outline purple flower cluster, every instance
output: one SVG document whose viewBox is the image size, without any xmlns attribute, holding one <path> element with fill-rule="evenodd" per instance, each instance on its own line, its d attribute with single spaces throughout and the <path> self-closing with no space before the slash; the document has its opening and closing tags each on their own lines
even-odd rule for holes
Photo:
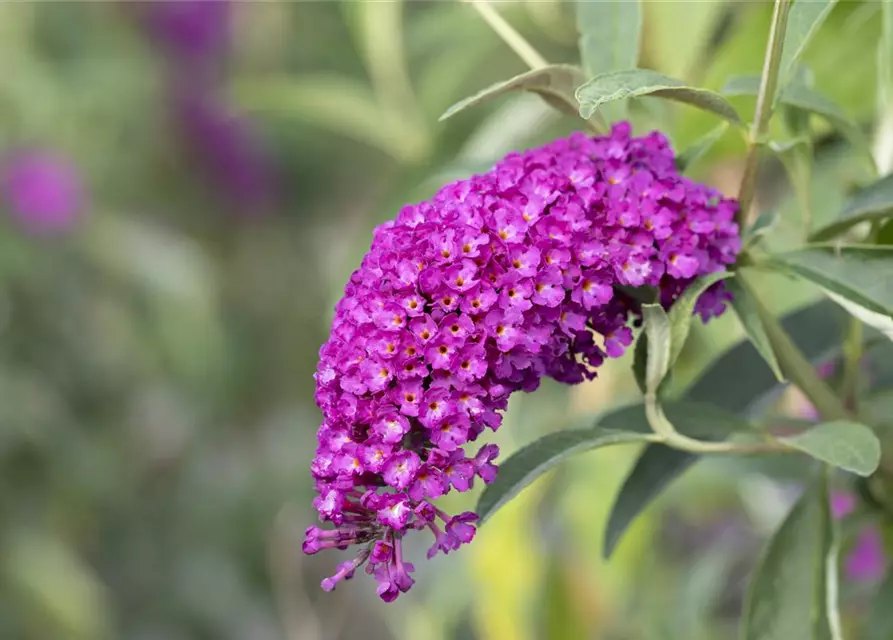
<svg viewBox="0 0 893 640">
<path fill-rule="evenodd" d="M 238 213 L 255 215 L 268 212 L 276 196 L 276 168 L 252 120 L 237 111 L 226 98 L 224 89 L 228 58 L 232 48 L 235 4 L 226 0 L 176 0 L 146 4 L 144 22 L 146 30 L 160 50 L 167 54 L 169 63 L 172 120 L 186 149 L 193 157 L 204 178 L 223 196 L 224 201 Z"/>
<path fill-rule="evenodd" d="M 886 571 L 887 559 L 880 529 L 874 525 L 869 525 L 859 530 L 853 545 L 848 551 L 844 561 L 845 573 L 847 578 L 855 582 L 873 582 L 883 577 Z M 831 497 L 831 509 L 835 519 L 842 519 L 856 510 L 856 499 L 854 495 L 846 492 L 834 492 Z"/>
<path fill-rule="evenodd" d="M 209 67 L 219 65 L 230 49 L 232 13 L 232 4 L 227 0 L 173 0 L 152 5 L 145 8 L 145 26 L 154 39 L 178 66 L 188 66 L 187 72 L 193 76 L 207 73 Z"/>
<path fill-rule="evenodd" d="M 33 234 L 45 234 L 66 231 L 72 227 L 83 210 L 86 195 L 77 170 L 69 160 L 53 151 L 30 149 L 11 153 L 0 161 L 0 204 L 5 204 L 12 215 L 24 229 Z"/>
<path fill-rule="evenodd" d="M 427 555 L 452 551 L 473 539 L 477 517 L 472 511 L 449 516 L 432 502 L 452 490 L 468 491 L 477 477 L 489 484 L 496 475 L 497 446 L 487 443 L 472 456 L 462 448 L 489 429 L 497 430 L 512 392 L 535 390 L 544 375 L 569 384 L 589 380 L 606 357 L 619 357 L 632 342 L 631 322 L 641 318 L 639 305 L 618 287 L 656 287 L 667 306 L 698 276 L 721 270 L 733 262 L 741 246 L 734 217 L 738 203 L 677 173 L 669 142 L 658 131 L 637 139 L 623 122 L 608 136 L 591 138 L 579 133 L 534 150 L 510 154 L 488 173 L 444 186 L 430 201 L 402 208 L 398 218 L 377 228 L 372 246 L 337 306 L 330 339 L 320 350 L 316 399 L 324 417 L 312 470 L 319 496 L 313 501 L 322 520 L 334 523 L 335 529 L 308 528 L 303 546 L 305 553 L 361 545 L 359 554 L 321 584 L 328 591 L 363 565 L 378 581 L 380 598 L 390 602 L 412 585 L 413 566 L 402 558 L 401 539 L 407 531 L 428 529 L 435 540 Z M 727 295 L 720 284 L 701 296 L 696 310 L 706 319 L 722 312 Z"/>
</svg>

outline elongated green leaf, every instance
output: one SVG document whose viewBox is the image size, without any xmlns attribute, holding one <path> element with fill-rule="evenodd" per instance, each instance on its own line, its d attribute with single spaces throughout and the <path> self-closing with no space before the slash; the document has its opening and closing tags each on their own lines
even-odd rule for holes
<svg viewBox="0 0 893 640">
<path fill-rule="evenodd" d="M 489 484 L 482 493 L 476 508 L 481 523 L 485 522 L 491 515 L 544 473 L 573 454 L 610 445 L 642 441 L 648 437 L 646 433 L 609 429 L 598 426 L 590 429 L 561 431 L 549 434 L 521 449 L 500 465 L 499 473 L 493 483 Z"/>
<path fill-rule="evenodd" d="M 732 278 L 725 284 L 733 296 L 731 305 L 740 323 L 752 345 L 763 358 L 778 381 L 783 383 L 784 379 L 776 357 L 752 299 L 750 290 L 741 278 Z"/>
<path fill-rule="evenodd" d="M 867 142 L 858 126 L 839 106 L 819 92 L 802 85 L 796 84 L 787 87 L 780 96 L 780 101 L 784 104 L 814 113 L 826 119 L 828 122 L 860 147 L 867 148 Z"/>
<path fill-rule="evenodd" d="M 752 578 L 742 620 L 741 640 L 841 640 L 836 599 L 836 547 L 834 525 L 830 512 L 827 484 L 824 480 L 806 491 L 770 541 L 761 562 Z"/>
<path fill-rule="evenodd" d="M 648 348 L 645 372 L 645 382 L 646 390 L 655 393 L 669 370 L 671 362 L 671 351 L 672 347 L 671 328 L 669 317 L 663 308 L 658 304 L 647 304 L 642 306 L 644 325 L 644 332 L 648 340 Z"/>
<path fill-rule="evenodd" d="M 759 76 L 749 75 L 743 75 L 741 76 L 733 76 L 728 79 L 720 90 L 720 94 L 728 96 L 751 95 L 757 96 L 761 80 Z"/>
<path fill-rule="evenodd" d="M 731 412 L 746 414 L 783 388 L 766 365 L 761 355 L 749 341 L 742 341 L 724 353 L 706 369 L 684 394 L 684 401 L 710 403 Z M 604 553 L 608 557 L 631 523 L 665 487 L 698 460 L 699 456 L 657 444 L 648 444 L 630 472 L 619 492 L 611 513 L 606 533 Z M 815 362 L 838 351 L 846 318 L 841 309 L 829 301 L 822 301 L 782 317 L 782 325 L 807 357 Z M 693 429 L 690 420 L 700 414 L 690 410 L 681 415 L 677 405 L 666 404 L 665 409 L 668 417 L 681 433 L 704 441 L 721 437 L 707 429 Z M 632 424 L 636 418 L 645 423 L 644 408 L 640 406 L 637 415 L 628 410 L 621 417 L 611 413 L 600 421 L 603 426 L 616 427 Z M 713 424 L 725 424 L 724 420 L 713 420 Z"/>
<path fill-rule="evenodd" d="M 634 378 L 641 393 L 646 393 L 646 370 L 648 358 L 648 348 L 647 337 L 644 331 L 637 337 L 634 353 L 633 363 L 632 367 Z"/>
<path fill-rule="evenodd" d="M 893 220 L 889 220 L 879 228 L 876 238 L 876 244 L 881 245 L 893 245 Z"/>
<path fill-rule="evenodd" d="M 806 453 L 816 459 L 847 471 L 863 476 L 868 476 L 876 470 L 880 460 L 881 453 L 879 440 L 870 428 L 857 422 L 835 421 L 821 424 L 796 435 L 778 438 L 783 442 Z"/>
<path fill-rule="evenodd" d="M 723 135 L 729 129 L 729 123 L 725 120 L 716 127 L 699 138 L 689 147 L 677 156 L 675 160 L 676 167 L 679 172 L 683 173 L 707 152 Z"/>
<path fill-rule="evenodd" d="M 811 245 L 799 251 L 773 256 L 770 262 L 783 267 L 805 279 L 813 282 L 824 289 L 871 311 L 893 317 L 893 247 L 879 246 L 855 246 L 835 247 L 824 245 Z"/>
<path fill-rule="evenodd" d="M 791 84 L 782 91 L 777 98 L 780 103 L 815 114 L 825 119 L 833 127 L 842 133 L 849 140 L 853 147 L 870 158 L 870 154 L 868 142 L 857 124 L 836 104 L 822 94 L 802 84 Z M 757 95 L 759 89 L 760 79 L 755 76 L 737 76 L 729 79 L 721 90 L 721 94 L 728 96 L 745 95 Z"/>
<path fill-rule="evenodd" d="M 621 99 L 649 95 L 685 103 L 713 113 L 739 126 L 741 121 L 733 106 L 722 96 L 709 90 L 688 86 L 683 82 L 646 69 L 632 69 L 601 74 L 595 77 L 577 89 L 576 96 L 579 103 L 581 116 L 587 119 L 604 104 Z"/>
<path fill-rule="evenodd" d="M 574 116 L 579 116 L 579 107 L 574 95 L 575 89 L 585 81 L 585 77 L 579 68 L 571 65 L 551 65 L 546 67 L 532 70 L 505 81 L 494 84 L 473 95 L 458 102 L 445 111 L 439 120 L 443 121 L 468 108 L 513 91 L 528 91 L 541 96 L 548 104 L 565 113 Z"/>
<path fill-rule="evenodd" d="M 777 210 L 772 210 L 761 213 L 750 228 L 745 231 L 743 239 L 743 248 L 747 249 L 757 244 L 761 238 L 771 231 L 780 218 Z"/>
<path fill-rule="evenodd" d="M 645 369 L 645 410 L 647 421 L 655 433 L 666 437 L 673 433 L 674 429 L 661 408 L 658 393 L 660 386 L 670 369 L 672 344 L 672 329 L 668 315 L 660 304 L 647 304 L 642 306 L 644 333 L 648 345 Z"/>
<path fill-rule="evenodd" d="M 886 127 L 890 127 L 891 110 L 893 106 L 893 0 L 882 0 L 881 5 L 881 37 L 878 44 L 877 58 L 878 78 L 878 92 L 879 112 L 882 118 L 886 118 Z M 890 132 L 886 132 L 887 144 L 878 144 L 879 152 L 887 154 L 888 158 L 878 158 L 881 173 L 893 169 L 889 140 Z M 880 150 L 886 147 L 884 151 Z"/>
<path fill-rule="evenodd" d="M 813 146 L 810 138 L 798 138 L 784 143 L 770 142 L 770 148 L 781 161 L 784 167 L 792 187 L 800 209 L 804 235 L 809 235 L 812 223 L 812 210 L 811 193 Z"/>
<path fill-rule="evenodd" d="M 584 69 L 589 76 L 635 67 L 638 59 L 642 19 L 642 9 L 640 0 L 617 2 L 577 2 L 577 28 L 580 35 L 579 42 L 580 54 Z"/>
<path fill-rule="evenodd" d="M 838 304 L 853 316 L 865 324 L 876 329 L 892 341 L 893 339 L 893 317 L 885 314 L 877 313 L 859 305 L 835 293 L 828 290 L 824 290 L 825 294 L 832 300 Z"/>
<path fill-rule="evenodd" d="M 399 160 L 416 161 L 427 154 L 429 141 L 425 132 L 417 129 L 409 122 L 379 105 L 370 89 L 355 80 L 323 75 L 310 75 L 298 77 L 276 77 L 242 80 L 234 85 L 232 92 L 237 103 L 247 111 L 298 119 L 379 148 Z"/>
<path fill-rule="evenodd" d="M 893 216 L 893 173 L 858 191 L 846 204 L 840 214 L 838 219 L 812 234 L 812 241 L 821 241 L 831 239 L 855 225 L 865 221 L 884 219 Z"/>
<path fill-rule="evenodd" d="M 790 10 L 784 37 L 784 43 L 779 70 L 780 87 L 784 86 L 793 76 L 798 62 L 813 36 L 818 30 L 836 4 L 836 0 L 795 0 Z"/>
<path fill-rule="evenodd" d="M 744 340 L 720 355 L 682 395 L 686 400 L 713 403 L 722 409 L 747 415 L 780 392 L 782 387 L 766 365 L 762 357 L 748 340 Z M 820 301 L 786 315 L 780 321 L 797 346 L 809 360 L 815 363 L 838 354 L 847 317 L 846 313 L 831 301 Z"/>
<path fill-rule="evenodd" d="M 716 272 L 702 277 L 688 286 L 685 291 L 673 304 L 668 313 L 670 325 L 670 357 L 668 366 L 672 367 L 682 351 L 689 334 L 695 306 L 700 296 L 709 288 L 716 283 L 733 275 L 731 272 Z"/>
</svg>

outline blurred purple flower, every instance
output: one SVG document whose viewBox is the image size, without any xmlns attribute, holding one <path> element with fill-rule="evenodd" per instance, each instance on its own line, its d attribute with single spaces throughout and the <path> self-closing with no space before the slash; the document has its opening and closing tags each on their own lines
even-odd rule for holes
<svg viewBox="0 0 893 640">
<path fill-rule="evenodd" d="M 251 123 L 247 118 L 231 111 L 227 105 L 210 93 L 195 93 L 185 92 L 175 99 L 175 118 L 187 148 L 193 153 L 207 176 L 237 208 L 255 213 L 268 203 L 273 193 L 273 167 Z"/>
<path fill-rule="evenodd" d="M 837 519 L 843 518 L 851 513 L 855 509 L 856 505 L 855 496 L 849 493 L 837 491 L 832 493 L 831 498 L 831 509 L 833 517 Z"/>
<path fill-rule="evenodd" d="M 231 2 L 224 0 L 178 0 L 152 3 L 147 5 L 146 25 L 150 34 L 178 63 L 190 65 L 187 71 L 198 71 L 195 67 L 218 62 L 227 52 L 230 40 Z"/>
<path fill-rule="evenodd" d="M 881 535 L 879 529 L 873 525 L 859 532 L 855 542 L 844 562 L 845 573 L 848 579 L 855 582 L 870 582 L 878 580 L 884 575 L 886 566 L 886 556 Z M 834 492 L 831 497 L 831 511 L 835 518 L 840 519 L 851 513 L 855 509 L 856 501 L 854 495 L 844 492 Z"/>
<path fill-rule="evenodd" d="M 28 150 L 13 153 L 7 156 L 0 166 L 0 196 L 11 214 L 28 231 L 34 233 L 49 233 L 63 231 L 71 227 L 84 206 L 84 192 L 77 170 L 70 161 L 52 151 Z"/>
<path fill-rule="evenodd" d="M 880 532 L 875 526 L 861 531 L 845 562 L 846 573 L 852 581 L 867 582 L 875 581 L 883 577 L 885 573 L 886 557 Z"/>
</svg>

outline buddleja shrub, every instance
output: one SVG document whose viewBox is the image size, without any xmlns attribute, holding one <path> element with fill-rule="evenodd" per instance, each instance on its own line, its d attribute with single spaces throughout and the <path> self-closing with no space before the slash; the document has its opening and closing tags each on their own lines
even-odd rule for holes
<svg viewBox="0 0 893 640">
<path fill-rule="evenodd" d="M 428 536 L 430 557 L 471 542 L 479 525 L 539 475 L 574 453 L 608 445 L 643 443 L 645 447 L 616 500 L 605 537 L 608 556 L 627 526 L 667 482 L 704 455 L 807 455 L 818 461 L 816 474 L 770 543 L 754 576 L 743 619 L 743 638 L 838 638 L 836 532 L 829 501 L 828 478 L 835 469 L 867 478 L 861 492 L 875 508 L 884 501 L 877 425 L 859 412 L 859 364 L 866 350 L 893 337 L 893 247 L 883 243 L 893 211 L 893 177 L 881 178 L 854 195 L 834 224 L 809 232 L 810 242 L 781 254 L 767 253 L 760 244 L 773 219 L 765 214 L 747 229 L 744 214 L 752 205 L 758 155 L 764 150 L 780 154 L 796 188 L 809 173 L 811 159 L 810 115 L 822 116 L 867 155 L 861 130 L 806 83 L 797 59 L 834 4 L 827 1 L 776 1 L 761 78 L 731 78 L 725 93 L 757 95 L 757 109 L 749 125 L 724 96 L 636 66 L 641 8 L 636 1 L 579 3 L 582 67 L 548 64 L 486 5 L 474 5 L 533 69 L 455 105 L 444 117 L 508 91 L 530 90 L 577 119 L 583 131 L 536 149 L 510 154 L 486 173 L 443 186 L 430 201 L 404 207 L 394 221 L 377 228 L 371 248 L 337 304 L 330 340 L 320 349 L 316 399 L 324 417 L 312 470 L 318 493 L 314 505 L 327 528 L 310 527 L 302 548 L 309 554 L 332 548 L 353 552 L 321 586 L 328 591 L 363 568 L 376 579 L 379 597 L 390 602 L 413 586 L 413 564 L 403 555 L 403 536 Z M 634 373 L 644 396 L 641 403 L 605 414 L 590 429 L 555 432 L 525 447 L 497 468 L 498 447 L 472 445 L 488 429 L 498 429 L 512 392 L 535 390 L 544 376 L 572 385 L 592 377 L 605 359 L 621 356 L 635 342 Z M 750 339 L 726 352 L 680 397 L 668 400 L 663 385 L 686 341 L 693 317 L 706 321 L 731 309 Z M 634 135 L 624 118 L 625 100 L 642 96 L 672 100 L 715 114 L 721 125 L 689 150 L 676 156 L 662 132 Z M 731 126 L 748 142 L 744 176 L 735 198 L 685 177 L 685 167 Z M 799 387 L 819 412 L 822 422 L 782 436 L 749 424 L 750 409 L 785 381 Z M 817 285 L 831 299 L 778 319 L 751 284 L 754 270 L 774 271 Z M 884 105 L 892 110 L 893 10 L 888 2 L 881 7 L 885 28 L 879 56 Z M 475 512 L 447 513 L 437 505 L 441 495 L 469 490 L 476 481 L 486 485 Z M 829 385 L 814 369 L 818 358 L 843 358 L 844 383 Z M 788 141 L 769 140 L 770 119 L 784 113 Z M 837 333 L 835 308 L 850 315 L 845 340 Z"/>
</svg>

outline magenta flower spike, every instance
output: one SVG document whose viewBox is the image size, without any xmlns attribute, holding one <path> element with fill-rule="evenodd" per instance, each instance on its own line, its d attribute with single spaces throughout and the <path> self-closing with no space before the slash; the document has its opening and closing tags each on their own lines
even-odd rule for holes
<svg viewBox="0 0 893 640">
<path fill-rule="evenodd" d="M 606 357 L 619 357 L 632 342 L 631 324 L 640 319 L 640 306 L 618 286 L 659 288 L 661 302 L 668 306 L 696 277 L 726 269 L 741 248 L 734 217 L 738 202 L 678 174 L 668 140 L 659 132 L 631 138 L 629 124 L 621 123 L 606 137 L 591 137 L 578 133 L 536 149 L 508 155 L 489 172 L 444 186 L 430 201 L 404 207 L 397 218 L 380 226 L 360 268 L 354 272 L 337 307 L 329 341 L 320 349 L 316 401 L 324 416 L 312 469 L 318 495 L 314 503 L 322 521 L 332 523 L 335 529 L 308 528 L 303 547 L 305 553 L 359 546 L 358 555 L 322 584 L 329 591 L 363 565 L 377 579 L 379 597 L 389 602 L 411 587 L 413 565 L 404 561 L 400 544 L 407 533 L 427 530 L 434 540 L 428 556 L 454 551 L 474 538 L 477 515 L 471 512 L 450 515 L 435 506 L 436 499 L 452 490 L 467 492 L 478 478 L 489 484 L 497 476 L 497 447 L 489 443 L 470 453 L 465 448 L 488 429 L 498 430 L 511 393 L 536 389 L 544 375 L 572 385 L 593 377 Z M 701 296 L 695 310 L 706 320 L 721 313 L 729 295 L 719 283 Z"/>
</svg>

